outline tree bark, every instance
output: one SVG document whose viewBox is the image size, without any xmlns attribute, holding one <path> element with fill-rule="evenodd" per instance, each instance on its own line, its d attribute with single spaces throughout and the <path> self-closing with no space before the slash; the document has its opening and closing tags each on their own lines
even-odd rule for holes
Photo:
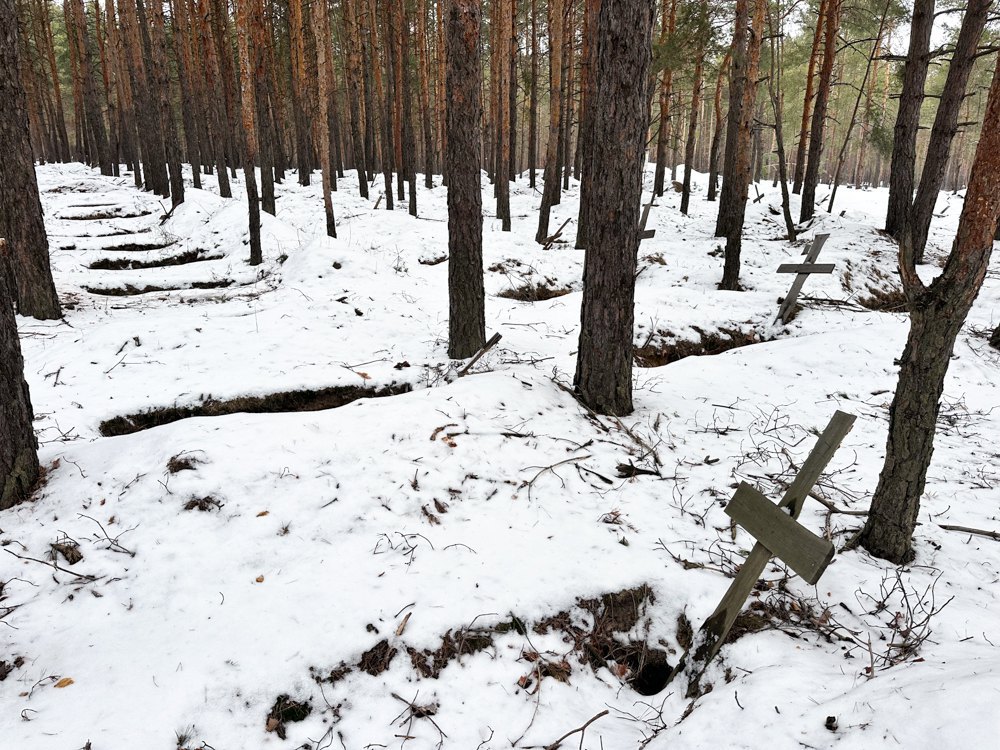
<svg viewBox="0 0 1000 750">
<path fill-rule="evenodd" d="M 23 376 L 23 362 L 14 312 L 10 303 L 12 290 L 8 289 L 4 275 L 0 272 L 0 393 L 4 394 L 0 402 L 0 511 L 5 510 L 28 498 L 40 472 L 37 454 L 37 445 L 32 423 L 33 413 L 28 386 Z M 13 0 L 0 0 L 0 29 L 9 29 L 16 26 L 7 14 L 13 10 Z M 12 262 L 4 239 L 0 238 L 0 265 L 7 265 Z M 0 108 L 0 122 L 16 119 L 14 109 Z M 4 46 L 10 40 L 5 38 L 7 31 L 1 31 L 0 41 Z M 0 81 L 7 78 L 0 65 Z M 0 92 L 7 93 L 4 86 L 0 86 Z M 15 127 L 20 127 L 21 123 L 10 123 Z M 0 133 L 8 128 L 0 125 Z"/>
<path fill-rule="evenodd" d="M 930 59 L 930 44 L 934 18 L 935 0 L 915 0 L 910 32 L 909 47 L 903 73 L 903 83 L 895 125 L 889 179 L 889 192 L 885 231 L 898 239 L 907 221 L 913 197 L 916 157 L 916 142 L 925 85 Z"/>
<path fill-rule="evenodd" d="M 586 248 L 589 234 L 590 202 L 594 179 L 592 156 L 594 152 L 593 133 L 593 124 L 595 116 L 595 94 L 597 45 L 595 40 L 600 9 L 602 0 L 586 0 L 585 4 L 583 28 L 583 48 L 581 56 L 581 97 L 582 101 L 578 139 L 578 151 L 581 155 L 581 175 L 580 200 L 575 247 L 580 250 Z"/>
<path fill-rule="evenodd" d="M 317 0 L 312 6 L 316 40 L 316 51 L 319 86 L 316 140 L 319 144 L 322 175 L 323 200 L 326 223 L 326 232 L 329 237 L 337 237 L 332 198 L 333 180 L 329 125 L 331 100 L 334 95 L 332 81 L 333 76 L 332 57 L 327 7 L 327 0 Z"/>
<path fill-rule="evenodd" d="M 922 263 L 933 211 L 942 186 L 952 143 L 957 131 L 961 106 L 965 97 L 968 80 L 977 56 L 977 49 L 993 0 L 969 0 L 949 66 L 945 86 L 941 95 L 930 137 L 919 184 L 904 232 L 903 241 L 912 243 L 912 252 L 916 263 Z"/>
<path fill-rule="evenodd" d="M 731 48 L 727 53 L 719 69 L 714 96 L 714 130 L 709 152 L 709 179 L 706 200 L 711 201 L 716 201 L 718 177 L 719 175 L 718 162 L 721 154 L 723 129 L 723 120 L 721 103 L 723 79 L 728 78 L 732 53 Z"/>
<path fill-rule="evenodd" d="M 262 263 L 262 253 L 260 231 L 260 207 L 256 176 L 257 145 L 255 123 L 255 112 L 256 108 L 254 74 L 256 67 L 254 61 L 257 53 L 253 50 L 249 30 L 251 26 L 251 4 L 254 0 L 236 0 L 236 25 L 242 32 L 237 35 L 241 93 L 241 109 L 244 140 L 243 160 L 244 176 L 248 201 L 250 250 L 249 264 L 253 266 Z"/>
<path fill-rule="evenodd" d="M 691 187 L 691 182 L 697 134 L 698 118 L 701 102 L 704 62 L 706 51 L 707 37 L 710 32 L 710 21 L 707 0 L 702 0 L 699 7 L 697 48 L 695 52 L 695 60 L 692 85 L 691 106 L 685 152 L 685 170 L 682 187 L 682 195 L 680 209 L 682 214 L 687 215 L 689 210 Z"/>
<path fill-rule="evenodd" d="M 485 301 L 482 252 L 482 192 L 480 182 L 480 153 L 482 106 L 480 96 L 481 75 L 479 51 L 481 15 L 479 0 L 451 0 L 447 3 L 446 28 L 447 101 L 446 116 L 446 169 L 449 180 L 447 190 L 449 245 L 449 358 L 460 359 L 471 357 L 485 344 Z"/>
<path fill-rule="evenodd" d="M 952 250 L 942 273 L 926 288 L 901 251 L 900 271 L 910 308 L 910 331 L 900 363 L 900 374 L 889 415 L 889 427 L 885 461 L 860 541 L 871 554 L 902 565 L 914 558 L 912 540 L 931 457 L 941 395 L 955 340 L 979 291 L 987 270 L 1000 214 L 1000 64 L 994 74 L 968 189 Z"/>
<path fill-rule="evenodd" d="M 832 88 L 833 72 L 837 49 L 837 36 L 840 25 L 842 0 L 828 0 L 825 19 L 823 63 L 820 70 L 811 122 L 808 157 L 803 185 L 800 212 L 800 222 L 806 222 L 815 215 L 815 195 L 820 176 L 820 167 L 824 144 L 824 130 L 829 99 Z"/>
<path fill-rule="evenodd" d="M 649 126 L 648 79 L 652 56 L 651 45 L 654 5 L 650 0 L 602 0 L 598 20 L 597 43 L 597 81 L 595 99 L 593 169 L 602 178 L 593 182 L 589 240 L 585 258 L 580 343 L 574 384 L 583 403 L 600 414 L 626 415 L 632 411 L 632 377 L 635 272 L 639 238 L 639 218 L 646 136 Z"/>
<path fill-rule="evenodd" d="M 549 124 L 543 181 L 543 192 L 539 215 L 539 223 L 535 238 L 537 243 L 544 244 L 549 235 L 549 223 L 551 207 L 556 203 L 560 180 L 559 163 L 559 148 L 561 117 L 562 89 L 562 66 L 561 62 L 563 42 L 562 37 L 564 12 L 563 5 L 567 0 L 549 0 L 548 7 L 549 19 L 550 71 Z"/>
<path fill-rule="evenodd" d="M 659 95 L 659 123 L 658 127 L 653 190 L 655 196 L 662 196 L 664 192 L 665 178 L 668 144 L 670 136 L 670 101 L 673 72 L 671 68 L 667 66 L 662 73 Z M 661 0 L 661 27 L 659 41 L 661 45 L 665 44 L 676 28 L 677 0 Z"/>
<path fill-rule="evenodd" d="M 814 94 L 815 76 L 815 69 L 820 53 L 820 43 L 822 39 L 826 13 L 829 0 L 820 0 L 806 78 L 806 86 L 803 104 L 803 111 L 795 160 L 793 194 L 800 194 L 805 171 L 807 149 L 809 138 L 809 125 Z"/>
<path fill-rule="evenodd" d="M 0 103 L 0 162 L 3 166 L 3 178 L 0 182 L 0 236 L 8 241 L 10 255 L 0 260 L 0 274 L 12 281 L 19 313 L 39 319 L 58 319 L 62 315 L 50 269 L 48 246 L 29 136 L 26 100 L 18 68 L 18 30 L 14 0 L 0 0 Z M 0 305 L 7 305 L 8 296 L 0 294 Z"/>
</svg>

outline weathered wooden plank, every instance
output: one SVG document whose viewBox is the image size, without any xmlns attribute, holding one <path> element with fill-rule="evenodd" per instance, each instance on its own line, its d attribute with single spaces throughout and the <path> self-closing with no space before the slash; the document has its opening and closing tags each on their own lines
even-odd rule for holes
<svg viewBox="0 0 1000 750">
<path fill-rule="evenodd" d="M 834 556 L 834 547 L 831 542 L 815 534 L 799 524 L 784 510 L 780 509 L 752 486 L 744 482 L 739 487 L 727 507 L 725 512 L 769 550 L 771 554 L 780 558 L 798 575 L 811 585 L 817 582 Z"/>
<path fill-rule="evenodd" d="M 655 236 L 655 230 L 644 230 L 640 232 L 639 237 L 640 240 L 650 239 Z"/>
<path fill-rule="evenodd" d="M 717 654 L 744 604 L 771 557 L 770 551 L 761 543 L 756 543 L 714 612 L 700 628 L 691 651 L 682 658 L 671 675 L 671 680 L 682 671 L 686 673 L 689 694 L 693 694 L 707 666 Z M 837 410 L 821 434 L 815 446 L 788 488 L 777 507 L 787 509 L 791 518 L 798 519 L 804 500 L 855 421 L 856 416 Z"/>
<path fill-rule="evenodd" d="M 775 322 L 787 323 L 791 316 L 796 302 L 808 275 L 800 273 L 795 278 L 788 293 L 785 297 L 779 309 Z M 829 234 L 818 234 L 804 247 L 805 264 L 814 264 L 818 257 L 820 251 L 829 237 Z"/>
<path fill-rule="evenodd" d="M 835 268 L 835 264 L 782 264 L 777 268 L 777 273 L 790 273 L 811 274 L 816 273 L 825 274 L 829 274 L 833 272 Z"/>
</svg>

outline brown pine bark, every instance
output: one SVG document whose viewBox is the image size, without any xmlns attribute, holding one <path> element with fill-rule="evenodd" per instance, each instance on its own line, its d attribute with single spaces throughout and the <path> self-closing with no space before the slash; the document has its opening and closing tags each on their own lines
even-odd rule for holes
<svg viewBox="0 0 1000 750">
<path fill-rule="evenodd" d="M 9 250 L 0 261 L 0 272 L 8 281 L 8 293 L 13 290 L 20 314 L 42 319 L 57 319 L 62 316 L 49 265 L 48 245 L 38 191 L 28 127 L 26 99 L 19 73 L 18 52 L 18 32 L 14 0 L 0 0 L 0 103 L 0 162 L 3 166 L 3 178 L 0 182 L 0 237 L 7 239 Z M 0 303 L 6 311 L 10 295 L 0 292 Z M 0 355 L 0 368 L 7 355 L 9 349 Z M 5 387 L 12 381 L 3 380 Z M 12 361 L 11 367 L 20 370 Z"/>
<path fill-rule="evenodd" d="M 67 28 L 70 46 L 74 57 L 78 80 L 75 90 L 83 98 L 79 106 L 84 120 L 82 125 L 86 130 L 85 139 L 89 145 L 90 158 L 89 163 L 99 166 L 102 174 L 109 175 L 113 173 L 104 120 L 100 108 L 100 98 L 95 79 L 92 44 L 87 29 L 83 0 L 67 0 L 67 19 L 72 19 Z"/>
<path fill-rule="evenodd" d="M 329 124 L 331 100 L 333 93 L 332 77 L 333 79 L 332 54 L 326 0 L 319 0 L 312 5 L 316 40 L 317 67 L 319 79 L 319 116 L 317 120 L 316 142 L 319 144 L 322 173 L 322 186 L 327 236 L 336 237 L 336 227 L 331 195 L 333 179 L 331 157 Z"/>
<path fill-rule="evenodd" d="M 151 30 L 153 79 L 158 95 L 159 113 L 170 182 L 170 193 L 172 208 L 184 202 L 184 187 L 179 140 L 172 105 L 173 94 L 167 59 L 165 26 L 162 0 L 151 0 L 152 16 Z"/>
<path fill-rule="evenodd" d="M 306 24 L 303 0 L 289 0 L 289 27 L 292 80 L 291 90 L 292 94 L 293 119 L 296 139 L 296 161 L 299 185 L 309 186 L 312 167 L 310 133 L 307 98 L 308 94 L 305 43 L 305 32 Z M 345 15 L 348 11 L 349 3 L 344 1 Z"/>
<path fill-rule="evenodd" d="M 244 142 L 243 155 L 243 164 L 248 204 L 249 219 L 250 252 L 249 265 L 259 265 L 262 261 L 262 253 L 260 231 L 260 207 L 256 176 L 257 147 L 255 121 L 256 100 L 253 76 L 256 69 L 255 58 L 256 53 L 252 48 L 251 35 L 245 31 L 237 35 L 239 72 L 241 91 L 241 110 Z M 247 30 L 251 29 L 252 0 L 236 0 L 236 24 L 239 29 Z"/>
<path fill-rule="evenodd" d="M 793 194 L 800 194 L 805 173 L 807 149 L 809 141 L 809 127 L 815 93 L 815 77 L 816 67 L 820 57 L 826 13 L 829 0 L 820 0 L 806 78 L 806 85 L 800 129 L 795 161 L 793 190 Z"/>
<path fill-rule="evenodd" d="M 639 241 L 639 221 L 646 134 L 649 128 L 648 79 L 652 56 L 651 43 L 654 9 L 649 0 L 603 0 L 598 17 L 596 69 L 600 71 L 595 90 L 593 169 L 602 178 L 593 182 L 589 240 L 585 258 L 580 342 L 574 383 L 582 402 L 599 414 L 625 415 L 632 411 L 632 377 L 635 267 Z"/>
<path fill-rule="evenodd" d="M 37 445 L 32 423 L 33 413 L 28 386 L 24 379 L 22 356 L 14 313 L 11 304 L 12 290 L 8 289 L 4 273 L 0 272 L 0 390 L 3 394 L 0 404 L 0 511 L 5 510 L 27 499 L 38 478 L 40 470 L 37 454 Z M 0 30 L 12 20 L 6 13 L 13 11 L 13 0 L 0 0 Z M 7 130 L 6 120 L 15 119 L 15 110 L 0 107 L 0 132 Z M 0 266 L 8 265 L 14 260 L 8 256 L 6 240 L 0 237 Z M 0 82 L 7 77 L 0 62 Z M 7 32 L 0 32 L 0 43 L 6 44 L 8 40 L 2 38 Z M 5 83 L 0 83 L 0 92 L 6 88 Z M 22 124 L 12 123 L 16 128 Z"/>
<path fill-rule="evenodd" d="M 910 331 L 900 362 L 900 374 L 889 415 L 889 428 L 885 461 L 859 543 L 872 554 L 902 565 L 914 558 L 913 537 L 933 449 L 933 443 L 943 386 L 955 341 L 981 286 L 987 270 L 1000 214 L 1000 64 L 994 74 L 968 189 L 952 250 L 942 273 L 928 287 L 923 284 L 901 246 L 900 272 L 910 309 Z"/>
<path fill-rule="evenodd" d="M 418 0 L 417 11 L 417 17 L 415 22 L 417 37 L 416 41 L 418 56 L 418 72 L 420 92 L 420 102 L 421 128 L 423 139 L 424 173 L 424 182 L 426 189 L 434 188 L 433 177 L 435 160 L 434 141 L 434 132 L 432 126 L 430 88 L 430 75 L 427 33 L 428 14 L 426 0 Z"/>
<path fill-rule="evenodd" d="M 447 134 L 445 158 L 449 182 L 447 191 L 449 243 L 449 358 L 460 359 L 471 357 L 485 344 L 485 302 L 482 251 L 482 195 L 480 181 L 480 149 L 482 108 L 480 96 L 481 75 L 479 51 L 481 15 L 479 0 L 449 0 L 446 19 L 447 107 L 446 112 Z"/>
<path fill-rule="evenodd" d="M 885 231 L 898 239 L 907 222 L 913 196 L 916 159 L 916 144 L 925 85 L 930 59 L 930 44 L 934 18 L 935 0 L 914 0 L 908 52 L 903 72 L 903 84 L 899 99 L 897 117 L 895 122 L 892 154 L 889 178 L 889 195 Z"/>
<path fill-rule="evenodd" d="M 563 44 L 563 3 L 568 0 L 549 0 L 548 7 L 549 41 L 550 45 L 550 63 L 549 128 L 544 170 L 542 202 L 539 211 L 539 223 L 535 239 L 537 243 L 544 244 L 549 235 L 549 222 L 551 207 L 556 203 L 560 180 L 559 165 L 559 145 L 561 118 L 562 88 L 562 72 L 561 55 Z"/>
<path fill-rule="evenodd" d="M 697 47 L 695 51 L 695 62 L 693 76 L 691 106 L 685 152 L 685 170 L 682 187 L 682 195 L 680 207 L 681 213 L 687 215 L 689 210 L 691 187 L 691 181 L 694 164 L 699 112 L 701 103 L 704 61 L 706 53 L 707 36 L 710 31 L 710 21 L 707 0 L 702 0 L 699 7 Z"/>
<path fill-rule="evenodd" d="M 801 193 L 800 222 L 806 222 L 815 215 L 815 195 L 820 176 L 820 169 L 824 143 L 824 132 L 827 110 L 833 82 L 833 71 L 837 50 L 837 36 L 840 25 L 842 5 L 843 0 L 829 0 L 825 15 L 823 57 L 816 88 L 816 96 L 812 114 L 808 152 L 808 159 Z"/>
<path fill-rule="evenodd" d="M 737 48 L 734 42 L 731 88 L 738 91 L 739 99 L 734 101 L 731 94 L 726 153 L 727 157 L 720 202 L 720 209 L 717 234 L 721 228 L 726 239 L 724 270 L 719 289 L 734 291 L 739 289 L 739 278 L 742 235 L 751 169 L 750 142 L 759 68 L 766 0 L 752 0 L 753 10 L 748 29 L 744 21 L 745 51 L 740 53 L 741 61 L 737 63 Z M 749 15 L 750 9 L 748 0 L 738 2 L 737 33 L 740 27 L 739 5 L 746 5 L 745 13 Z"/>
<path fill-rule="evenodd" d="M 343 0 L 342 5 L 345 30 L 344 35 L 347 49 L 346 60 L 346 80 L 348 91 L 348 100 L 352 149 L 359 185 L 359 195 L 366 200 L 369 196 L 368 185 L 368 171 L 372 166 L 368 161 L 364 135 L 365 114 L 362 106 L 363 98 L 359 92 L 364 85 L 364 77 L 362 72 L 360 30 L 358 21 L 356 0 Z"/>
<path fill-rule="evenodd" d="M 536 185 L 538 118 L 538 42 L 537 19 L 537 5 L 536 0 L 531 0 L 530 12 L 531 16 L 531 39 L 530 84 L 528 123 L 528 151 L 529 187 L 534 189 Z"/>
<path fill-rule="evenodd" d="M 45 0 L 36 0 L 36 16 L 39 20 L 39 27 L 36 33 L 36 39 L 40 46 L 44 48 L 46 58 L 49 68 L 49 75 L 53 90 L 53 95 L 55 110 L 55 122 L 60 160 L 67 163 L 70 159 L 70 149 L 62 98 L 62 90 L 55 55 L 53 36 L 51 26 L 51 5 Z"/>
<path fill-rule="evenodd" d="M 581 109 L 578 139 L 578 151 L 581 155 L 580 176 L 581 180 L 580 199 L 575 247 L 580 250 L 586 248 L 589 234 L 590 200 L 594 178 L 591 156 L 594 150 L 593 138 L 594 104 L 596 72 L 596 59 L 597 47 L 595 41 L 601 0 L 585 0 L 583 28 L 583 45 L 581 53 Z"/>
<path fill-rule="evenodd" d="M 969 0 L 949 66 L 947 76 L 931 131 L 920 180 L 902 240 L 912 244 L 912 253 L 916 263 L 922 263 L 928 234 L 935 204 L 942 186 L 952 144 L 958 128 L 958 122 L 970 75 L 977 56 L 977 49 L 993 0 Z"/>
<path fill-rule="evenodd" d="M 662 196 L 664 191 L 667 155 L 671 133 L 670 112 L 670 100 L 672 89 L 673 70 L 668 67 L 662 73 L 659 95 L 659 123 L 657 137 L 653 193 L 657 196 Z M 676 31 L 677 0 L 661 0 L 661 29 L 659 41 L 662 46 L 668 39 Z"/>
<path fill-rule="evenodd" d="M 497 108 L 496 138 L 498 149 L 496 169 L 496 213 L 502 224 L 502 231 L 511 232 L 510 193 L 510 141 L 509 134 L 511 126 L 510 88 L 513 84 L 510 67 L 511 42 L 510 29 L 512 24 L 513 0 L 498 0 L 498 6 L 494 53 L 496 64 L 497 88 L 495 101 Z"/>
<path fill-rule="evenodd" d="M 784 19 L 780 17 L 776 24 L 769 8 L 767 14 L 770 45 L 770 74 L 768 78 L 768 87 L 774 119 L 775 142 L 778 160 L 778 173 L 777 178 L 780 183 L 782 198 L 782 212 L 786 227 L 786 236 L 789 242 L 795 242 L 797 233 L 791 214 L 787 162 L 783 131 L 783 114 L 784 94 L 782 86 L 784 58 Z"/>
<path fill-rule="evenodd" d="M 719 170 L 718 164 L 722 149 L 723 119 L 721 103 L 722 97 L 722 84 L 724 79 L 728 78 L 732 53 L 730 47 L 719 69 L 717 78 L 713 103 L 714 119 L 713 136 L 710 147 L 709 160 L 709 179 L 706 200 L 715 201 L 717 195 Z"/>
<path fill-rule="evenodd" d="M 228 198 L 232 196 L 226 157 L 226 144 L 227 120 L 224 108 L 224 97 L 219 66 L 216 56 L 211 29 L 211 14 L 207 0 L 191 0 L 197 9 L 199 20 L 199 37 L 201 45 L 201 56 L 209 119 L 212 147 L 221 197 Z"/>
</svg>

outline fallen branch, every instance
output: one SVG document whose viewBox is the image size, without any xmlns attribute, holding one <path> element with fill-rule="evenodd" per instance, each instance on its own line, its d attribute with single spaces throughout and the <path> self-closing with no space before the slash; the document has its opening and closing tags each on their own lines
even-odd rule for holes
<svg viewBox="0 0 1000 750">
<path fill-rule="evenodd" d="M 939 528 L 946 530 L 967 533 L 974 535 L 987 537 L 996 541 L 1000 541 L 1000 532 L 986 530 L 969 527 L 954 525 L 939 524 Z"/>
<path fill-rule="evenodd" d="M 62 567 L 55 563 L 16 554 L 8 549 L 4 550 L 20 560 L 31 561 L 51 567 L 58 571 L 66 573 L 80 579 L 92 582 L 98 580 L 96 576 L 85 574 L 80 574 Z"/>
<path fill-rule="evenodd" d="M 581 734 L 580 748 L 583 744 L 583 736 L 587 727 L 610 712 L 607 709 L 593 716 L 593 717 L 579 727 L 568 732 L 552 743 L 544 747 L 544 750 L 555 750 L 559 747 L 561 742 L 567 738 L 577 733 Z"/>
</svg>

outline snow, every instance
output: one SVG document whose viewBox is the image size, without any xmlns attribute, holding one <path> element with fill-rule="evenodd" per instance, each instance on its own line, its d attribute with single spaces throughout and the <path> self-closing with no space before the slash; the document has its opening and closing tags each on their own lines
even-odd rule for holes
<svg viewBox="0 0 1000 750">
<path fill-rule="evenodd" d="M 1000 290 L 995 266 L 956 346 L 916 539 L 917 561 L 899 570 L 860 551 L 840 552 L 816 588 L 796 578 L 755 593 L 751 601 L 792 609 L 786 623 L 729 642 L 707 676 L 714 689 L 691 703 L 676 684 L 657 696 L 638 696 L 613 667 L 593 670 L 558 630 L 536 633 L 533 625 L 566 610 L 584 627 L 592 619 L 576 602 L 647 583 L 654 595 L 630 636 L 679 658 L 678 616 L 698 625 L 711 613 L 753 540 L 722 513 L 738 481 L 749 481 L 775 500 L 836 408 L 859 416 L 817 489 L 840 509 L 864 510 L 877 481 L 907 317 L 852 304 L 894 284 L 895 248 L 878 232 L 887 193 L 840 188 L 835 214 L 821 213 L 804 237 L 830 232 L 819 262 L 837 263 L 834 275 L 809 277 L 803 295 L 849 302 L 838 306 L 808 300 L 789 326 L 773 325 L 778 302 L 793 278 L 774 269 L 801 256 L 803 244 L 783 241 L 778 190 L 760 183 L 761 202 L 749 204 L 741 293 L 716 291 L 722 262 L 701 174 L 688 218 L 671 192 L 650 213 L 656 237 L 641 244 L 636 299 L 636 344 L 698 340 L 701 331 L 754 333 L 763 343 L 635 371 L 635 414 L 622 420 L 590 418 L 566 390 L 575 367 L 583 254 L 563 243 L 546 252 L 533 242 L 539 197 L 522 179 L 510 189 L 514 232 L 505 234 L 491 215 L 483 222 L 489 330 L 505 338 L 462 379 L 447 358 L 447 263 L 427 265 L 447 254 L 445 189 L 418 189 L 419 219 L 359 198 L 351 172 L 334 195 L 339 238 L 325 238 L 319 186 L 279 185 L 277 217 L 263 216 L 264 266 L 247 266 L 245 198 L 219 199 L 211 177 L 160 225 L 168 207 L 122 178 L 102 177 L 78 164 L 38 168 L 56 283 L 67 309 L 64 322 L 19 321 L 47 482 L 33 501 L 0 514 L 0 572 L 4 639 L 0 660 L 24 659 L 0 685 L 0 738 L 16 750 L 147 747 L 226 748 L 543 748 L 605 709 L 610 712 L 562 745 L 604 749 L 990 746 L 1000 731 L 998 653 L 1000 547 L 992 540 L 940 529 L 940 523 L 997 529 L 998 363 L 981 335 L 996 319 Z M 101 421 L 154 408 L 303 389 L 392 385 L 413 391 L 321 411 L 190 418 L 120 437 L 101 437 Z M 491 647 L 453 659 L 435 678 L 421 676 L 406 650 L 437 650 L 446 634 L 513 621 L 527 625 L 494 633 Z M 842 547 L 862 522 L 808 500 L 800 521 Z M 932 275 L 956 228 L 961 197 L 942 194 L 931 236 Z M 287 741 L 266 730 L 267 712 L 283 693 L 313 706 L 305 721 L 287 724 Z M 919 622 L 931 611 L 927 640 L 889 669 L 884 659 L 910 614 Z M 91 270 L 97 259 L 159 260 L 189 251 L 216 258 L 163 268 Z M 61 571 L 13 555 L 48 561 L 51 542 L 78 541 L 84 560 Z M 496 294 L 536 281 L 572 292 L 544 302 L 521 302 Z M 385 638 L 398 652 L 386 671 L 371 676 L 357 667 L 362 655 Z M 550 227 L 576 215 L 579 187 L 574 183 L 553 212 Z M 538 659 L 570 666 L 568 681 L 537 676 Z M 129 296 L 95 294 L 124 284 L 170 289 Z M 404 701 L 437 707 L 433 716 L 408 719 Z M 622 463 L 659 472 L 622 480 L 615 469 Z M 353 670 L 334 684 L 315 682 L 343 664 Z M 776 585 L 788 571 L 772 560 L 765 577 Z M 113 250 L 125 243 L 170 244 L 157 250 Z M 169 461 L 188 458 L 193 468 L 171 473 Z M 205 511 L 183 507 L 208 497 Z"/>
</svg>

